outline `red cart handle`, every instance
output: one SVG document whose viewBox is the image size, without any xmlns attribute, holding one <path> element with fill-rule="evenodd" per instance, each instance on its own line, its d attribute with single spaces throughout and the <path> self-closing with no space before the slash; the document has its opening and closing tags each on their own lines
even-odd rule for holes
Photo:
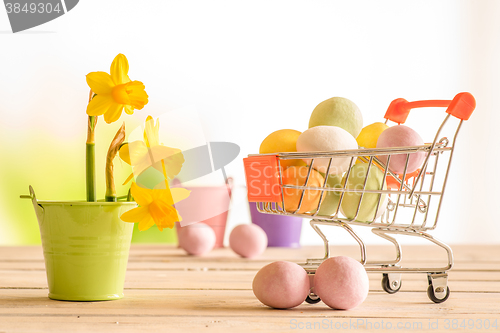
<svg viewBox="0 0 500 333">
<path fill-rule="evenodd" d="M 469 93 L 463 92 L 456 95 L 453 100 L 428 100 L 409 102 L 402 98 L 396 99 L 392 101 L 384 117 L 384 118 L 395 122 L 399 124 L 405 123 L 406 120 L 411 109 L 425 107 L 447 107 L 446 112 L 462 120 L 468 120 L 475 108 L 476 104 L 474 97 Z"/>
</svg>

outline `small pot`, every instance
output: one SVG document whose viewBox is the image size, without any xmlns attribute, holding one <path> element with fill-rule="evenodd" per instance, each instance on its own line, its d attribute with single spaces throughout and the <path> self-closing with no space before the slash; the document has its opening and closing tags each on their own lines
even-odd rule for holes
<svg viewBox="0 0 500 333">
<path fill-rule="evenodd" d="M 216 237 L 216 242 L 213 249 L 223 247 L 224 238 L 229 207 L 231 198 L 233 182 L 230 176 L 224 185 L 220 186 L 190 187 L 182 186 L 191 192 L 189 197 L 175 204 L 182 217 L 182 222 L 176 223 L 177 233 L 179 232 L 179 228 L 193 223 L 202 222 L 208 225 L 214 230 Z M 180 182 L 174 179 L 173 187 L 180 187 Z"/>
<path fill-rule="evenodd" d="M 300 248 L 300 239 L 303 219 L 300 217 L 288 215 L 279 215 L 260 213 L 258 210 L 255 202 L 249 202 L 251 217 L 253 223 L 261 227 L 265 231 L 268 238 L 268 247 L 279 247 Z"/>
<path fill-rule="evenodd" d="M 30 194 L 39 224 L 45 261 L 49 293 L 48 297 L 55 300 L 78 301 L 95 301 L 121 299 L 124 295 L 123 290 L 131 240 L 134 224 L 121 221 L 120 216 L 127 211 L 137 206 L 136 202 L 76 202 L 54 201 L 37 201 L 33 188 L 30 185 Z"/>
</svg>

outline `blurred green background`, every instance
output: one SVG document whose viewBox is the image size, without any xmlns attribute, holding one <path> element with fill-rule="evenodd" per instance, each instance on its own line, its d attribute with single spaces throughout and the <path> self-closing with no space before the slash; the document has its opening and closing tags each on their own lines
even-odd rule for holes
<svg viewBox="0 0 500 333">
<path fill-rule="evenodd" d="M 60 200 L 64 201 L 85 200 L 85 117 L 82 117 L 82 133 L 70 138 L 57 138 L 40 130 L 29 132 L 22 132 L 25 136 L 4 147 L 2 153 L 10 159 L 11 163 L 1 163 L 0 171 L 3 176 L 2 187 L 0 197 L 3 202 L 0 214 L 2 220 L 9 223 L 1 223 L 0 244 L 40 244 L 40 238 L 36 217 L 30 200 L 18 198 L 22 194 L 29 194 L 28 186 L 32 185 L 39 200 Z M 100 119 L 96 132 L 96 169 L 98 198 L 104 198 L 104 164 L 108 146 L 120 125 L 119 122 L 109 125 Z M 165 229 L 161 233 L 156 227 L 140 232 L 135 224 L 133 238 L 133 242 L 151 242 L 174 243 L 177 239 L 175 229 Z M 132 171 L 131 167 L 123 162 L 117 157 L 114 162 L 115 168 L 115 182 L 118 195 L 126 195 L 130 184 L 121 185 Z M 128 118 L 127 123 L 135 124 L 133 118 Z M 14 138 L 17 134 L 12 131 L 9 135 Z"/>
</svg>

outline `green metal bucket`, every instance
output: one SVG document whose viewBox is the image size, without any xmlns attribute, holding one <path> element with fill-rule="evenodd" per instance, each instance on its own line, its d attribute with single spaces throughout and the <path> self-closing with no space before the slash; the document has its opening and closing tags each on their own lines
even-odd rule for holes
<svg viewBox="0 0 500 333">
<path fill-rule="evenodd" d="M 131 240 L 134 224 L 121 221 L 120 216 L 127 211 L 137 206 L 135 202 L 79 202 L 37 201 L 33 190 L 30 185 L 30 192 L 40 228 L 49 292 L 48 297 L 55 300 L 78 301 L 95 301 L 119 299 L 123 297 L 123 289 Z"/>
</svg>

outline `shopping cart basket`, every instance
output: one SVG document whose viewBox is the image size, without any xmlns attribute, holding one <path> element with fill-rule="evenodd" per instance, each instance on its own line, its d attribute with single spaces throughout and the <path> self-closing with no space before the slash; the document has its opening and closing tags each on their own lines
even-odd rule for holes
<svg viewBox="0 0 500 333">
<path fill-rule="evenodd" d="M 337 226 L 346 230 L 358 242 L 361 252 L 361 261 L 367 272 L 382 272 L 382 289 L 391 294 L 401 290 L 401 273 L 414 272 L 426 273 L 428 278 L 427 296 L 435 303 L 442 303 L 449 297 L 448 272 L 453 267 L 453 251 L 448 245 L 432 236 L 427 232 L 436 228 L 458 133 L 464 120 L 468 120 L 475 107 L 474 97 L 468 93 L 460 93 L 451 100 L 432 100 L 409 102 L 403 99 L 396 99 L 390 105 L 385 115 L 386 123 L 390 120 L 398 124 L 405 123 L 411 109 L 425 107 L 446 107 L 446 115 L 436 134 L 432 143 L 419 146 L 349 150 L 313 152 L 298 152 L 250 155 L 244 160 L 249 202 L 255 202 L 260 213 L 300 216 L 311 219 L 310 224 L 324 242 L 325 254 L 323 258 L 307 260 L 302 266 L 308 274 L 314 275 L 318 266 L 330 256 L 329 241 L 319 226 Z M 447 265 L 443 267 L 404 267 L 400 264 L 402 257 L 401 246 L 393 235 L 403 235 L 419 237 L 431 242 L 445 250 L 447 255 Z M 360 187 L 350 188 L 344 180 L 339 186 L 328 186 L 329 172 L 336 158 L 350 158 L 349 167 L 343 176 L 346 180 L 357 163 L 367 163 L 367 180 L 371 168 L 378 168 L 383 174 L 383 180 L 378 188 L 368 188 L 366 179 Z M 395 259 L 384 261 L 367 261 L 366 245 L 351 226 L 370 227 L 372 232 L 395 245 Z M 283 170 L 281 162 L 287 160 L 304 160 L 308 162 L 307 173 L 303 184 L 288 184 L 283 182 Z M 311 173 L 320 160 L 328 165 L 323 182 L 319 187 L 310 184 Z M 361 220 L 357 217 L 364 208 L 363 196 L 372 198 L 376 195 L 376 208 L 372 217 Z M 357 195 L 359 202 L 354 214 L 347 218 L 342 213 L 343 202 L 350 195 Z M 301 208 L 309 191 L 321 191 L 317 206 L 305 212 Z M 390 170 L 390 159 L 398 155 L 405 156 L 404 170 L 401 175 Z M 410 157 L 419 153 L 425 153 L 425 158 L 421 166 L 417 171 L 410 173 L 408 167 Z M 322 206 L 327 195 L 332 193 L 339 196 L 338 203 L 326 213 Z M 300 197 L 298 204 L 286 206 L 285 191 L 295 191 Z M 305 301 L 316 304 L 319 300 L 313 289 Z M 451 125 L 452 140 L 441 135 L 445 128 L 449 130 Z M 449 120 L 452 115 L 459 120 Z M 376 214 L 383 210 L 383 214 Z"/>
</svg>

